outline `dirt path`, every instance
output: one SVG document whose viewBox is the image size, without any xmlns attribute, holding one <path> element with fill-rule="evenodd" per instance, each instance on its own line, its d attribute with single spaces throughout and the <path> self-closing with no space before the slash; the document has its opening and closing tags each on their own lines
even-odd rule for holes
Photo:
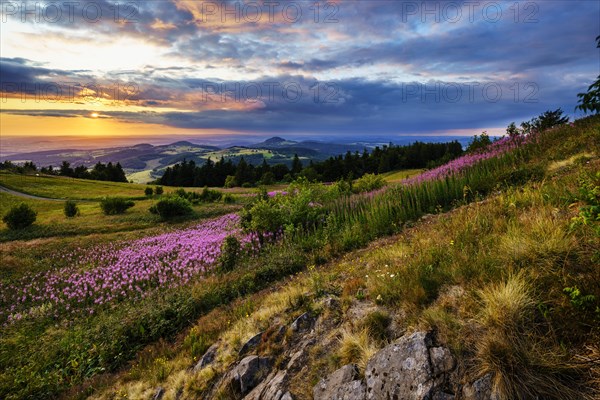
<svg viewBox="0 0 600 400">
<path fill-rule="evenodd" d="M 32 195 L 26 193 L 15 191 L 13 190 L 0 185 L 0 192 L 2 192 L 21 197 L 25 198 L 38 200 L 53 201 L 65 201 L 64 199 L 60 199 L 43 197 Z"/>
</svg>

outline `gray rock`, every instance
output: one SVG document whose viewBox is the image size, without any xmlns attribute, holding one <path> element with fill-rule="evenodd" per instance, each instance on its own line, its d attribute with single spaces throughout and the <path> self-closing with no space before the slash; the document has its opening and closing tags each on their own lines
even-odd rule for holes
<svg viewBox="0 0 600 400">
<path fill-rule="evenodd" d="M 293 398 L 290 392 L 286 392 L 281 398 L 280 400 L 293 400 Z"/>
<path fill-rule="evenodd" d="M 200 359 L 194 367 L 192 372 L 198 372 L 208 365 L 210 365 L 214 360 L 216 356 L 218 348 L 218 344 L 213 344 L 205 353 Z"/>
<path fill-rule="evenodd" d="M 308 354 L 308 348 L 317 342 L 313 339 L 305 339 L 297 346 L 298 350 L 291 355 L 286 367 L 286 370 L 291 371 L 296 371 L 301 369 L 305 364 L 306 359 Z"/>
<path fill-rule="evenodd" d="M 163 397 L 165 393 L 165 392 L 164 388 L 160 387 L 158 387 L 155 394 L 152 399 L 153 400 L 161 400 Z"/>
<path fill-rule="evenodd" d="M 494 394 L 492 383 L 491 374 L 488 374 L 470 384 L 463 386 L 462 395 L 463 400 L 499 400 L 498 396 Z"/>
<path fill-rule="evenodd" d="M 243 358 L 237 365 L 227 376 L 225 379 L 225 384 L 229 385 L 236 391 L 244 395 L 251 391 L 254 388 L 266 377 L 271 366 L 271 360 L 268 358 L 259 357 L 254 355 Z"/>
<path fill-rule="evenodd" d="M 433 374 L 436 376 L 449 372 L 453 370 L 455 366 L 455 361 L 450 352 L 447 348 L 439 347 L 434 347 L 429 349 L 431 364 L 433 370 Z"/>
<path fill-rule="evenodd" d="M 314 317 L 310 313 L 306 312 L 298 317 L 291 325 L 291 330 L 297 333 L 300 332 L 304 332 L 310 330 L 313 326 L 315 322 Z"/>
<path fill-rule="evenodd" d="M 241 348 L 239 352 L 240 356 L 244 355 L 253 349 L 257 347 L 260 343 L 262 338 L 263 332 L 260 332 L 254 336 L 247 341 Z"/>
<path fill-rule="evenodd" d="M 356 365 L 346 365 L 331 374 L 326 379 L 322 379 L 313 389 L 313 400 L 364 400 L 366 392 L 365 384 L 360 380 L 358 370 Z"/>
<path fill-rule="evenodd" d="M 432 347 L 432 337 L 430 333 L 418 332 L 411 335 L 404 336 L 395 343 L 388 346 L 378 352 L 369 360 L 365 374 L 367 386 L 367 399 L 371 400 L 382 399 L 427 400 L 434 398 L 444 399 L 444 397 L 438 397 L 446 394 L 442 391 L 445 378 L 444 374 L 454 368 L 454 360 L 446 349 Z M 434 356 L 432 360 L 430 354 Z"/>
<path fill-rule="evenodd" d="M 323 305 L 327 308 L 331 310 L 335 310 L 340 308 L 340 303 L 338 299 L 333 297 L 328 297 L 323 301 Z"/>
<path fill-rule="evenodd" d="M 272 373 L 249 393 L 243 400 L 281 400 L 287 392 L 288 376 L 287 372 L 283 370 Z"/>
</svg>

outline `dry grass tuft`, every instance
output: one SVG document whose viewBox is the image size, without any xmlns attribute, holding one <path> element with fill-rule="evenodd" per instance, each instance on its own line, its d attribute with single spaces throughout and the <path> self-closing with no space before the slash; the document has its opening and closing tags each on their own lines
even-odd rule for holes
<svg viewBox="0 0 600 400">
<path fill-rule="evenodd" d="M 344 327 L 341 331 L 340 346 L 338 351 L 341 363 L 344 365 L 353 363 L 357 364 L 361 373 L 364 373 L 368 361 L 379 349 L 375 342 L 369 334 L 369 330 L 365 328 L 356 332 Z"/>
<path fill-rule="evenodd" d="M 579 400 L 587 398 L 577 386 L 581 383 L 582 367 L 570 361 L 549 335 L 544 336 L 539 325 L 534 322 L 535 301 L 531 296 L 526 277 L 521 273 L 512 276 L 502 283 L 492 285 L 478 292 L 482 302 L 482 308 L 478 319 L 483 329 L 483 334 L 476 339 L 477 358 L 483 373 L 492 373 L 494 388 L 501 398 L 512 399 L 544 399 Z"/>
</svg>

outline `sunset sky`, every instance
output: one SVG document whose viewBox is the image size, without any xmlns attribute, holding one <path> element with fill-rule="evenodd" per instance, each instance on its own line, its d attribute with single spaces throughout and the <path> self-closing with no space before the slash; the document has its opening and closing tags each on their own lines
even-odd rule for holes
<svg viewBox="0 0 600 400">
<path fill-rule="evenodd" d="M 474 2 L 332 1 L 328 2 L 298 1 L 257 2 L 243 1 L 84 1 L 2 2 L 1 40 L 1 136 L 81 136 L 95 138 L 119 136 L 276 135 L 367 138 L 411 134 L 475 134 L 484 130 L 500 134 L 509 122 L 526 120 L 546 110 L 560 107 L 573 117 L 578 93 L 584 91 L 600 72 L 600 55 L 593 39 L 600 34 L 600 1 Z"/>
</svg>

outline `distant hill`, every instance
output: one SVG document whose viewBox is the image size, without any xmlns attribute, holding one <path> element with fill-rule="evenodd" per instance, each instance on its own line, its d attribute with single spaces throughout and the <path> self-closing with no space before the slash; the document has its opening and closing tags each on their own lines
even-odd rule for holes
<svg viewBox="0 0 600 400">
<path fill-rule="evenodd" d="M 58 166 L 65 160 L 74 166 L 83 165 L 90 167 L 97 163 L 119 162 L 125 170 L 130 180 L 139 183 L 145 183 L 162 175 L 163 170 L 170 166 L 185 160 L 192 160 L 198 164 L 202 164 L 209 158 L 215 161 L 223 157 L 237 163 L 242 156 L 247 162 L 257 165 L 265 160 L 272 165 L 282 163 L 289 165 L 296 154 L 303 160 L 321 161 L 333 156 L 373 148 L 386 142 L 371 143 L 367 142 L 340 143 L 311 140 L 296 141 L 276 136 L 255 144 L 243 145 L 232 145 L 224 148 L 211 145 L 199 144 L 184 140 L 164 145 L 155 145 L 144 143 L 128 146 L 93 149 L 70 149 L 50 150 L 13 154 L 1 158 L 15 162 L 33 161 L 38 166 Z M 457 138 L 440 136 L 435 138 L 398 138 L 398 142 L 408 143 L 418 140 L 434 142 L 450 141 Z"/>
</svg>

